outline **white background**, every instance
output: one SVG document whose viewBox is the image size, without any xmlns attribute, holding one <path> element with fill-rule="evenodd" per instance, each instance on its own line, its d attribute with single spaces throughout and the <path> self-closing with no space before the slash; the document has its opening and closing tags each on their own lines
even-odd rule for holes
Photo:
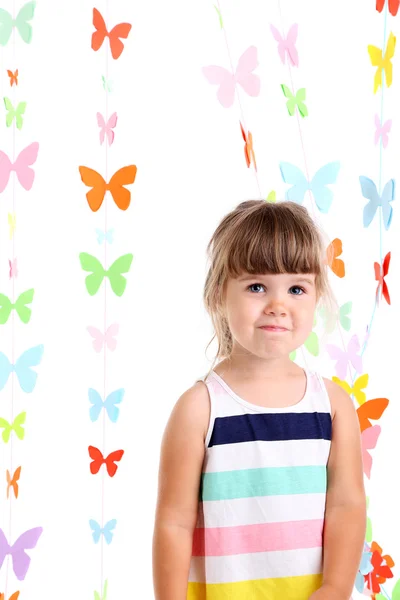
<svg viewBox="0 0 400 600">
<path fill-rule="evenodd" d="M 93 5 L 85 0 L 62 2 L 40 0 L 34 13 L 32 43 L 26 46 L 17 33 L 1 52 L 1 98 L 9 95 L 14 105 L 25 99 L 27 106 L 22 131 L 6 127 L 4 107 L 0 123 L 0 149 L 11 157 L 36 140 L 40 145 L 33 188 L 28 193 L 16 182 L 14 195 L 17 224 L 14 242 L 19 271 L 15 284 L 15 296 L 34 286 L 35 292 L 31 322 L 24 326 L 17 317 L 0 327 L 0 350 L 10 357 L 40 343 L 46 347 L 33 394 L 23 394 L 14 375 L 0 394 L 0 417 L 8 419 L 26 409 L 25 440 L 0 445 L 0 527 L 9 533 L 10 505 L 6 498 L 6 468 L 21 466 L 20 497 L 11 504 L 12 543 L 27 528 L 44 527 L 25 581 L 17 582 L 8 558 L 0 571 L 0 591 L 4 590 L 8 572 L 7 596 L 20 589 L 20 599 L 90 599 L 101 582 L 101 544 L 93 544 L 88 519 L 101 520 L 102 486 L 104 482 L 104 520 L 118 519 L 112 544 L 103 546 L 103 576 L 108 579 L 108 600 L 152 598 L 151 552 L 160 440 L 168 417 L 178 397 L 208 370 L 216 345 L 204 352 L 213 332 L 201 301 L 206 267 L 205 247 L 220 219 L 242 200 L 261 197 L 254 172 L 245 165 L 239 119 L 252 131 L 262 198 L 274 189 L 281 200 L 287 188 L 280 176 L 279 161 L 289 161 L 304 170 L 304 155 L 311 175 L 327 162 L 339 160 L 341 167 L 329 215 L 321 215 L 307 196 L 305 202 L 329 237 L 343 240 L 346 278 L 331 277 L 339 304 L 353 300 L 352 328 L 345 341 L 355 332 L 362 338 L 373 311 L 376 286 L 372 262 L 380 260 L 380 235 L 378 214 L 368 229 L 362 227 L 364 200 L 357 177 L 364 175 L 378 183 L 380 175 L 380 147 L 374 145 L 374 115 L 381 110 L 381 90 L 373 94 L 374 69 L 370 63 L 366 45 L 383 46 L 385 16 L 376 12 L 374 0 L 348 2 L 232 0 L 220 3 L 225 29 L 221 30 L 213 2 L 104 2 L 96 4 L 110 28 L 125 20 L 133 25 L 120 59 L 112 61 L 107 40 L 97 53 L 91 49 Z M 380 421 L 382 432 L 373 456 L 372 478 L 366 481 L 375 541 L 395 560 L 394 579 L 384 585 L 388 595 L 400 574 L 400 559 L 397 475 L 400 455 L 398 389 L 399 277 L 399 225 L 397 201 L 390 231 L 382 230 L 383 257 L 390 249 L 393 256 L 387 281 L 393 303 L 389 308 L 384 299 L 376 313 L 362 371 L 371 375 L 366 398 L 387 397 L 390 405 Z M 122 386 L 126 390 L 117 424 L 107 421 L 103 443 L 102 417 L 94 424 L 89 419 L 88 387 L 103 390 L 104 356 L 93 351 L 87 325 L 102 327 L 105 306 L 104 285 L 94 298 L 87 294 L 78 254 L 86 251 L 102 260 L 104 250 L 97 242 L 95 228 L 105 228 L 104 206 L 94 215 L 88 206 L 77 166 L 86 165 L 105 176 L 106 149 L 99 142 L 96 112 L 106 113 L 106 100 L 100 77 L 106 73 L 107 53 L 109 78 L 114 88 L 108 99 L 108 115 L 117 110 L 118 118 L 114 143 L 108 151 L 108 179 L 120 167 L 136 163 L 138 171 L 129 211 L 121 212 L 107 193 L 107 228 L 114 228 L 115 242 L 107 247 L 109 262 L 130 251 L 134 257 L 125 294 L 117 299 L 106 282 L 106 323 L 120 323 L 117 351 L 106 354 L 107 393 Z M 253 99 L 239 89 L 240 104 L 224 109 L 200 69 L 208 65 L 230 67 L 224 30 L 234 66 L 249 45 L 258 47 L 260 95 Z M 295 88 L 306 87 L 309 116 L 300 121 L 288 115 L 280 83 L 290 84 L 288 66 L 281 63 L 269 23 L 282 30 L 298 22 L 299 68 L 292 68 Z M 399 175 L 399 51 L 393 61 L 393 85 L 384 89 L 383 116 L 394 119 L 387 149 L 382 152 L 381 183 Z M 7 214 L 12 211 L 14 174 L 0 198 L 0 292 L 13 297 L 7 268 L 14 249 L 8 235 Z M 122 447 L 125 451 L 115 477 L 89 474 L 89 443 L 108 453 Z M 335 365 L 324 352 L 317 360 L 304 353 L 307 363 L 331 378 Z M 19 88 L 9 86 L 6 68 L 20 69 Z M 390 31 L 399 36 L 399 17 L 387 16 L 386 40 Z M 1 6 L 17 13 L 21 3 L 3 0 Z"/>
</svg>

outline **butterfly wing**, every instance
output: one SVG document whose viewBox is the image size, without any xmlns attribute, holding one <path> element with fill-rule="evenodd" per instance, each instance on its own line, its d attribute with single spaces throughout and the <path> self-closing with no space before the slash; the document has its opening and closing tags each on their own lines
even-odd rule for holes
<svg viewBox="0 0 400 600">
<path fill-rule="evenodd" d="M 116 462 L 120 461 L 124 453 L 124 450 L 118 450 L 109 454 L 105 460 L 106 464 L 107 471 L 110 477 L 114 476 L 116 472 L 118 467 L 115 463 Z"/>
<path fill-rule="evenodd" d="M 393 209 L 390 203 L 394 200 L 395 196 L 395 179 L 390 179 L 385 185 L 382 194 L 381 201 L 383 218 L 385 229 L 388 230 L 392 221 Z"/>
<path fill-rule="evenodd" d="M 37 158 L 39 148 L 39 144 L 36 142 L 34 142 L 21 151 L 21 152 L 18 156 L 14 166 L 16 173 L 18 179 L 20 183 L 25 190 L 30 190 L 32 187 L 35 175 L 34 171 L 30 166 L 35 163 Z"/>
<path fill-rule="evenodd" d="M 125 391 L 124 389 L 118 389 L 109 394 L 104 402 L 104 406 L 107 412 L 109 418 L 114 424 L 117 420 L 119 415 L 119 409 L 116 405 L 121 403 L 123 399 Z"/>
<path fill-rule="evenodd" d="M 360 345 L 359 340 L 357 335 L 353 335 L 350 340 L 348 346 L 348 356 L 351 362 L 357 373 L 361 373 L 362 369 L 362 357 L 358 354 L 360 351 Z"/>
<path fill-rule="evenodd" d="M 85 283 L 88 293 L 92 296 L 96 294 L 99 289 L 102 282 L 104 278 L 105 273 L 104 269 L 99 260 L 95 257 L 87 253 L 80 253 L 79 257 L 82 269 L 86 271 L 92 271 L 91 275 L 88 275 L 85 279 Z"/>
<path fill-rule="evenodd" d="M 113 28 L 110 32 L 109 36 L 110 46 L 111 52 L 113 59 L 118 59 L 120 56 L 124 48 L 124 45 L 120 38 L 125 39 L 127 38 L 131 29 L 131 24 L 127 23 L 120 23 Z"/>
<path fill-rule="evenodd" d="M 351 325 L 351 321 L 349 317 L 347 315 L 351 314 L 352 307 L 352 303 L 351 301 L 346 303 L 340 308 L 339 313 L 340 322 L 342 326 L 346 331 L 350 331 Z"/>
<path fill-rule="evenodd" d="M 390 401 L 386 398 L 377 398 L 368 401 L 364 403 L 357 409 L 357 413 L 360 425 L 361 432 L 370 427 L 371 427 L 371 423 L 370 419 L 375 420 L 380 419 L 383 413 L 386 409 Z"/>
<path fill-rule="evenodd" d="M 97 448 L 89 445 L 88 449 L 89 455 L 92 460 L 90 464 L 90 470 L 92 474 L 97 474 L 100 468 L 104 461 L 104 458 L 102 452 Z"/>
<path fill-rule="evenodd" d="M 27 350 L 20 356 L 15 365 L 15 372 L 21 388 L 25 393 L 31 393 L 35 388 L 37 377 L 37 373 L 31 368 L 39 365 L 42 359 L 44 350 L 44 345 L 38 345 Z"/>
<path fill-rule="evenodd" d="M 100 352 L 103 346 L 104 341 L 104 337 L 102 333 L 99 329 L 92 326 L 88 326 L 86 329 L 92 337 L 93 339 L 93 347 L 96 352 Z"/>
<path fill-rule="evenodd" d="M 8 157 L 4 152 L 0 151 L 0 193 L 4 191 L 7 186 L 9 179 L 12 167 L 12 163 Z"/>
<path fill-rule="evenodd" d="M 32 27 L 29 21 L 33 19 L 36 3 L 34 0 L 33 1 L 26 3 L 20 10 L 17 16 L 15 23 L 17 29 L 23 41 L 27 43 L 30 43 L 32 39 Z"/>
<path fill-rule="evenodd" d="M 13 369 L 13 365 L 10 362 L 6 355 L 1 352 L 0 353 L 0 391 L 4 388 Z"/>
<path fill-rule="evenodd" d="M 396 16 L 398 12 L 400 4 L 400 0 L 389 0 L 389 11 L 392 16 Z"/>
<path fill-rule="evenodd" d="M 336 374 L 339 379 L 344 380 L 346 376 L 347 367 L 348 363 L 348 358 L 346 353 L 342 351 L 339 347 L 335 346 L 336 345 L 327 344 L 326 349 L 331 359 L 336 360 L 335 371 L 336 369 Z"/>
<path fill-rule="evenodd" d="M 12 557 L 14 572 L 18 580 L 23 580 L 27 573 L 31 559 L 26 553 L 25 549 L 34 549 L 43 530 L 42 527 L 37 527 L 23 533 L 16 541 L 12 547 L 10 553 Z"/>
<path fill-rule="evenodd" d="M 92 531 L 92 535 L 95 545 L 99 542 L 101 534 L 101 528 L 98 522 L 90 518 L 89 523 L 90 527 Z"/>
<path fill-rule="evenodd" d="M 127 210 L 130 204 L 131 192 L 123 186 L 133 184 L 135 180 L 137 172 L 137 167 L 134 165 L 129 165 L 118 170 L 112 177 L 109 183 L 108 187 L 115 203 L 122 210 Z"/>
<path fill-rule="evenodd" d="M 96 31 L 92 33 L 91 46 L 94 51 L 99 50 L 108 32 L 106 26 L 105 22 L 100 12 L 95 8 L 93 8 L 93 24 L 96 30 Z"/>
<path fill-rule="evenodd" d="M 116 323 L 114 323 L 107 328 L 105 336 L 105 341 L 110 351 L 114 351 L 115 350 L 117 345 L 117 341 L 115 337 L 118 333 L 119 329 L 119 325 Z"/>
<path fill-rule="evenodd" d="M 99 137 L 101 146 L 102 145 L 104 141 L 106 129 L 106 125 L 105 120 L 102 114 L 98 112 L 97 112 L 96 116 L 97 118 L 97 123 L 100 128 Z"/>
<path fill-rule="evenodd" d="M 108 139 L 109 146 L 110 144 L 111 146 L 114 140 L 114 133 L 113 128 L 115 128 L 117 123 L 117 114 L 115 111 L 110 117 L 107 123 L 106 128 L 106 132 Z"/>
<path fill-rule="evenodd" d="M 375 448 L 379 437 L 381 432 L 381 428 L 379 425 L 375 425 L 365 430 L 361 433 L 362 448 L 364 472 L 369 479 L 370 477 L 372 465 L 372 458 L 368 451 Z"/>
<path fill-rule="evenodd" d="M 363 215 L 363 219 L 364 227 L 368 227 L 372 221 L 375 215 L 376 211 L 378 207 L 381 203 L 381 199 L 379 195 L 377 190 L 376 185 L 371 179 L 364 176 L 360 176 L 359 179 L 362 193 L 363 197 L 369 200 L 367 204 L 364 208 Z"/>
<path fill-rule="evenodd" d="M 11 36 L 12 31 L 13 27 L 13 18 L 11 14 L 6 10 L 0 7 L 0 45 L 5 46 L 8 42 Z"/>
<path fill-rule="evenodd" d="M 239 59 L 235 75 L 235 79 L 249 96 L 254 97 L 258 96 L 260 92 L 260 78 L 252 72 L 258 66 L 257 49 L 255 46 L 251 46 L 243 53 Z"/>
<path fill-rule="evenodd" d="M 325 214 L 329 211 L 333 198 L 333 191 L 326 187 L 327 185 L 336 183 L 336 182 L 340 168 L 340 162 L 331 162 L 320 168 L 315 174 L 311 181 L 310 188 L 313 194 L 317 206 L 321 212 Z"/>
<path fill-rule="evenodd" d="M 285 196 L 286 200 L 290 200 L 302 205 L 306 191 L 310 188 L 307 179 L 299 168 L 287 162 L 281 162 L 279 166 L 280 166 L 281 175 L 284 182 L 292 185 L 292 187 L 287 190 Z"/>
<path fill-rule="evenodd" d="M 103 530 L 103 534 L 106 542 L 109 546 L 112 540 L 115 527 L 116 527 L 117 521 L 116 519 L 112 519 L 106 523 Z"/>
<path fill-rule="evenodd" d="M 298 33 L 298 24 L 293 24 L 290 28 L 287 34 L 286 47 L 287 52 L 293 66 L 299 67 L 299 61 L 298 52 L 296 46 L 297 37 Z"/>
<path fill-rule="evenodd" d="M 133 254 L 127 254 L 118 258 L 111 266 L 108 272 L 111 287 L 114 293 L 118 296 L 122 296 L 125 290 L 127 281 L 125 277 L 121 274 L 128 272 L 131 266 L 133 258 Z"/>
<path fill-rule="evenodd" d="M 89 388 L 88 393 L 89 402 L 93 405 L 89 410 L 89 413 L 91 421 L 94 422 L 97 420 L 100 414 L 103 407 L 103 403 L 102 399 L 100 395 L 97 391 L 92 388 Z"/>
<path fill-rule="evenodd" d="M 82 182 L 87 186 L 92 188 L 86 195 L 89 206 L 93 212 L 98 211 L 102 204 L 107 187 L 105 180 L 99 173 L 94 170 L 84 166 L 79 166 L 79 170 Z"/>
<path fill-rule="evenodd" d="M 217 93 L 217 97 L 220 103 L 223 107 L 228 108 L 232 106 L 234 102 L 235 90 L 235 79 L 234 75 L 222 67 L 216 66 L 206 66 L 208 67 L 203 67 L 202 72 L 210 84 L 217 85 L 219 86 Z"/>
</svg>

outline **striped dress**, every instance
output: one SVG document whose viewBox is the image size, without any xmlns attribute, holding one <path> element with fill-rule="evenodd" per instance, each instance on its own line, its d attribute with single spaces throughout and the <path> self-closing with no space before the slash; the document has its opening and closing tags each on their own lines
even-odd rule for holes
<svg viewBox="0 0 400 600">
<path fill-rule="evenodd" d="M 194 533 L 187 596 L 187 600 L 306 600 L 322 583 L 323 530 L 327 483 L 327 463 L 330 451 L 332 426 L 330 400 L 322 378 L 318 373 L 306 370 L 307 386 L 303 399 L 295 405 L 282 408 L 266 408 L 244 401 L 213 371 L 205 381 L 210 395 L 211 415 L 205 443 L 205 456 L 202 471 L 197 524 Z"/>
</svg>

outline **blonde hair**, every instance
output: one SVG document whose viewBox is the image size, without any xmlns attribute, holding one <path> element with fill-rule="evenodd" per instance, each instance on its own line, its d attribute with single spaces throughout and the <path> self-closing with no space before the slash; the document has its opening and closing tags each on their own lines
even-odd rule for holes
<svg viewBox="0 0 400 600">
<path fill-rule="evenodd" d="M 269 273 L 275 274 L 286 273 L 315 273 L 317 303 L 323 303 L 326 314 L 326 330 L 331 330 L 332 320 L 337 312 L 337 303 L 328 279 L 326 249 L 323 232 L 319 230 L 304 206 L 288 201 L 271 203 L 260 200 L 249 200 L 241 203 L 221 220 L 207 247 L 207 252 L 210 264 L 205 283 L 203 295 L 204 304 L 213 324 L 214 334 L 207 347 L 217 338 L 218 349 L 209 373 L 213 369 L 217 361 L 230 357 L 233 343 L 232 336 L 223 310 L 224 304 L 225 287 L 229 278 L 235 278 L 244 273 L 254 274 Z"/>
</svg>

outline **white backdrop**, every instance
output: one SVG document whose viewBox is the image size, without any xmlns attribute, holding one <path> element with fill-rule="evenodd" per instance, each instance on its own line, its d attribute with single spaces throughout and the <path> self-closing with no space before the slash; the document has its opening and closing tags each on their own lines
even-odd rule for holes
<svg viewBox="0 0 400 600">
<path fill-rule="evenodd" d="M 321 214 L 310 193 L 303 200 L 331 240 L 341 238 L 347 276 L 331 278 L 340 306 L 352 300 L 351 331 L 336 330 L 330 342 L 343 348 L 355 333 L 362 343 L 374 309 L 376 286 L 373 263 L 391 252 L 388 283 L 392 306 L 382 298 L 375 312 L 364 356 L 362 374 L 369 373 L 367 400 L 385 396 L 390 404 L 378 422 L 382 429 L 373 457 L 371 479 L 366 478 L 374 540 L 396 563 L 381 592 L 383 598 L 400 598 L 391 592 L 400 575 L 400 558 L 397 477 L 400 454 L 396 348 L 400 322 L 399 299 L 399 228 L 396 201 L 389 230 L 380 227 L 380 208 L 370 226 L 364 229 L 360 174 L 372 179 L 380 189 L 399 172 L 400 138 L 398 126 L 400 88 L 398 52 L 393 57 L 393 84 L 374 91 L 374 72 L 366 46 L 385 47 L 390 33 L 399 35 L 399 15 L 376 11 L 374 0 L 349 2 L 231 0 L 227 2 L 137 2 L 100 0 L 95 6 L 104 17 L 108 31 L 123 21 L 132 25 L 120 58 L 113 60 L 107 38 L 96 53 L 91 47 L 93 5 L 85 0 L 62 2 L 40 0 L 33 11 L 31 43 L 24 42 L 15 27 L 7 44 L 0 47 L 1 98 L 8 97 L 14 107 L 26 100 L 22 129 L 6 125 L 7 109 L 3 107 L 0 122 L 0 150 L 13 161 L 32 142 L 40 143 L 32 188 L 26 191 L 13 172 L 0 198 L 0 292 L 15 304 L 20 294 L 34 287 L 31 320 L 23 324 L 15 311 L 0 328 L 0 378 L 7 379 L 0 391 L 0 417 L 9 423 L 26 410 L 23 441 L 12 431 L 7 443 L 0 437 L 0 527 L 12 550 L 3 543 L 0 588 L 7 600 L 19 590 L 21 599 L 66 600 L 70 598 L 106 600 L 101 592 L 107 579 L 107 599 L 152 598 L 151 550 L 160 441 L 167 420 L 177 398 L 208 370 L 215 346 L 204 352 L 213 332 L 202 305 L 206 244 L 221 217 L 244 199 L 266 197 L 272 189 L 281 200 L 289 186 L 283 182 L 278 164 L 285 160 L 311 176 L 327 162 L 341 162 L 330 212 Z M 217 99 L 217 87 L 206 80 L 201 68 L 214 64 L 229 69 L 251 45 L 257 48 L 260 94 L 251 98 L 240 86 L 232 107 L 224 108 Z M 90 211 L 78 167 L 83 165 L 96 170 L 107 182 L 120 167 L 138 166 L 128 211 L 118 210 L 108 191 L 99 212 Z M 124 294 L 118 298 L 104 280 L 97 295 L 88 295 L 78 254 L 85 251 L 103 262 L 106 244 L 106 268 L 126 252 L 134 254 Z M 7 377 L 5 369 L 30 348 L 44 344 L 36 385 L 30 394 L 22 391 L 15 373 Z M 111 422 L 104 410 L 93 423 L 89 416 L 88 388 L 96 389 L 103 398 L 117 389 L 125 389 L 117 422 Z M 297 22 L 299 67 L 281 62 L 269 24 L 284 32 Z M 22 533 L 42 527 L 26 577 L 18 580 L 12 562 L 20 564 L 14 543 Z M 115 450 L 125 450 L 114 477 L 108 477 L 104 464 L 97 475 L 90 474 L 89 444 L 99 449 L 105 457 Z M 289 116 L 280 84 L 306 89 L 307 117 Z M 117 347 L 94 352 L 87 325 L 104 332 L 104 318 L 107 326 L 118 322 Z M 316 359 L 305 350 L 297 359 L 321 370 L 325 377 L 335 376 L 335 363 L 324 349 Z M 108 119 L 114 111 L 118 116 L 113 145 L 100 144 L 96 112 Z M 258 170 L 247 168 L 239 122 L 252 133 Z M 386 148 L 374 142 L 376 116 L 393 121 Z M 94 544 L 89 519 L 102 526 L 116 518 L 111 544 L 103 536 Z M 11 486 L 8 499 L 6 470 L 12 475 L 21 466 L 18 499 Z M 0 7 L 16 16 L 23 5 L 17 0 L 3 0 Z M 98 243 L 97 229 L 113 229 L 113 243 Z M 7 69 L 19 69 L 18 84 L 11 86 Z M 18 276 L 10 278 L 9 262 L 17 258 Z M 16 229 L 10 238 L 9 214 L 16 214 Z M 111 92 L 103 90 L 102 75 L 110 82 Z M 348 383 L 358 376 L 350 365 Z M 0 174 L 8 162 L 2 157 Z"/>
</svg>

